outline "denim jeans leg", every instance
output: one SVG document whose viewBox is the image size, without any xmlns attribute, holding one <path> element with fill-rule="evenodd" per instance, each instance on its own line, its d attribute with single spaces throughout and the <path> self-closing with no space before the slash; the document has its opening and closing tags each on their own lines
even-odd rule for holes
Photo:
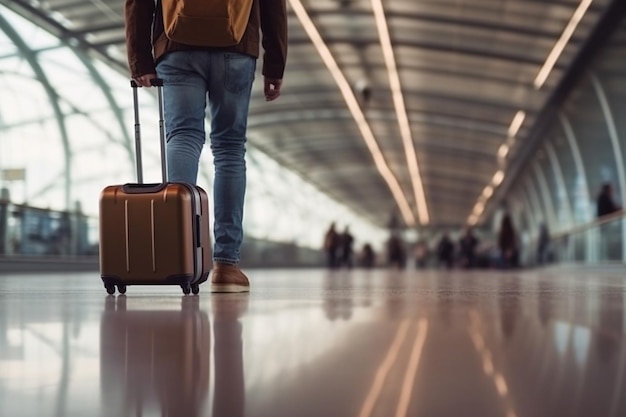
<svg viewBox="0 0 626 417">
<path fill-rule="evenodd" d="M 167 145 L 166 149 L 168 172 L 168 182 L 185 182 L 196 184 L 200 157 L 205 141 L 205 112 L 207 88 L 204 74 L 208 69 L 204 55 L 188 51 L 180 51 L 167 54 L 157 65 L 157 75 L 164 80 L 164 111 Z"/>
<path fill-rule="evenodd" d="M 234 264 L 240 261 L 240 248 L 243 238 L 243 211 L 246 183 L 245 145 L 250 97 L 256 65 L 256 59 L 246 55 L 235 53 L 212 52 L 209 82 L 209 106 L 211 118 L 211 147 L 213 155 L 215 171 L 213 192 L 214 196 L 214 260 Z"/>
</svg>

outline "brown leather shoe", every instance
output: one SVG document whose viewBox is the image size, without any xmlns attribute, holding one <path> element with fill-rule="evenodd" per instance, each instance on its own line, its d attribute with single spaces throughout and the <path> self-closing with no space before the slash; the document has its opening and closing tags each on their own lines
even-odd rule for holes
<svg viewBox="0 0 626 417">
<path fill-rule="evenodd" d="M 237 265 L 233 265 L 219 262 L 215 262 L 211 278 L 211 292 L 216 293 L 226 293 L 249 292 L 249 281 L 245 274 L 240 269 Z"/>
</svg>

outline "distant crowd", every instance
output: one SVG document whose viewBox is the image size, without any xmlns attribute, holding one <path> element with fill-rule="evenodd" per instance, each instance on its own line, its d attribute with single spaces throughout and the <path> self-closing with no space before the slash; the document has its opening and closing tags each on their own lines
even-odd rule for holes
<svg viewBox="0 0 626 417">
<path fill-rule="evenodd" d="M 368 268 L 381 266 L 405 269 L 410 259 L 414 259 L 415 267 L 419 269 L 433 266 L 447 269 L 458 268 L 470 269 L 475 268 L 518 268 L 520 264 L 520 241 L 510 215 L 505 214 L 502 218 L 496 242 L 481 242 L 471 227 L 467 228 L 457 240 L 453 239 L 450 232 L 443 232 L 437 240 L 429 242 L 422 239 L 413 244 L 406 243 L 399 231 L 392 231 L 380 254 L 376 254 L 370 243 L 364 243 L 360 250 L 356 251 L 354 247 L 355 240 L 348 226 L 339 232 L 335 223 L 331 223 L 324 236 L 323 248 L 326 256 L 326 266 L 330 269 L 361 267 Z M 538 262 L 547 262 L 548 228 L 542 224 L 538 244 Z"/>
<path fill-rule="evenodd" d="M 355 240 L 348 226 L 339 232 L 335 223 L 331 223 L 325 234 L 323 247 L 326 255 L 326 266 L 331 269 L 360 267 L 369 268 L 376 266 L 392 267 L 402 269 L 406 268 L 410 260 L 414 261 L 415 268 L 420 269 L 434 267 L 446 269 L 459 268 L 463 269 L 484 268 L 511 269 L 521 267 L 521 253 L 523 248 L 522 239 L 514 224 L 512 216 L 508 213 L 504 213 L 501 218 L 497 232 L 481 240 L 471 226 L 460 232 L 442 230 L 438 236 L 431 236 L 431 240 L 422 238 L 412 244 L 406 242 L 400 229 L 396 227 L 391 229 L 389 237 L 377 255 L 370 243 L 365 243 L 358 251 L 353 248 Z M 533 264 L 542 265 L 554 261 L 555 255 L 551 246 L 551 236 L 546 222 L 540 222 L 532 248 L 536 253 L 527 253 L 525 259 L 533 259 Z M 609 183 L 604 183 L 596 199 L 595 213 L 597 218 L 614 215 L 622 212 L 622 208 L 615 200 L 613 186 Z M 600 232 L 606 234 L 607 225 L 601 225 Z"/>
</svg>

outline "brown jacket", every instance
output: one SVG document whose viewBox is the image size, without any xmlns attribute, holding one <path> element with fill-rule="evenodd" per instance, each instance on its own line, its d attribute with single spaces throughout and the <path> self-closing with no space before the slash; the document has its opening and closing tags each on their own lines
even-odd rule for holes
<svg viewBox="0 0 626 417">
<path fill-rule="evenodd" d="M 286 63 L 287 47 L 287 20 L 285 0 L 254 0 L 249 22 L 241 42 L 235 46 L 223 48 L 200 47 L 181 44 L 170 40 L 165 36 L 160 0 L 140 0 L 126 0 L 125 9 L 126 43 L 129 66 L 132 78 L 156 72 L 155 68 L 158 60 L 168 52 L 183 50 L 217 50 L 243 53 L 258 58 L 260 54 L 260 35 L 262 31 L 262 44 L 264 52 L 263 61 L 263 75 L 270 78 L 282 79 Z"/>
</svg>

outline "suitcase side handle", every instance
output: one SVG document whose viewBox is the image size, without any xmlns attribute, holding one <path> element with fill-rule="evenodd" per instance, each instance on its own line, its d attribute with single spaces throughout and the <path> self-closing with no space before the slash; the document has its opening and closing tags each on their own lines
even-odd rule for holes
<svg viewBox="0 0 626 417">
<path fill-rule="evenodd" d="M 133 90 L 133 95 L 134 117 L 135 144 L 136 164 L 138 184 L 143 184 L 143 170 L 141 144 L 141 134 L 139 114 L 138 94 L 138 90 L 141 86 L 134 80 L 131 80 L 130 83 Z M 167 183 L 167 169 L 164 120 L 163 99 L 163 79 L 156 78 L 151 80 L 151 84 L 157 87 L 157 96 L 159 115 L 159 130 L 160 144 L 161 160 L 162 182 Z"/>
</svg>

